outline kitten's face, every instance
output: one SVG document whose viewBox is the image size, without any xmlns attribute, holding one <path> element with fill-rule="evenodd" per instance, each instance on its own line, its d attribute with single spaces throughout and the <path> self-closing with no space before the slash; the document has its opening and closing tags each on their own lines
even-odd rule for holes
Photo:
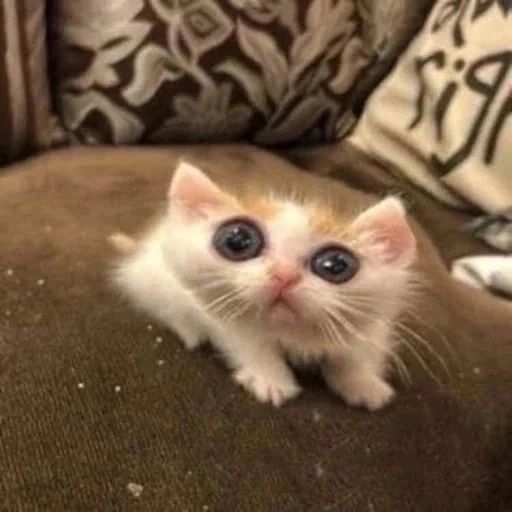
<svg viewBox="0 0 512 512">
<path fill-rule="evenodd" d="M 327 333 L 339 330 L 340 318 L 344 318 L 344 329 L 356 328 L 362 318 L 389 306 L 397 300 L 397 286 L 403 283 L 404 271 L 415 258 L 415 240 L 404 218 L 403 206 L 395 199 L 386 199 L 347 225 L 342 225 L 328 210 L 287 201 L 256 198 L 243 204 L 235 198 L 226 194 L 191 164 L 181 163 L 173 179 L 170 192 L 171 201 L 169 235 L 164 249 L 168 261 L 180 278 L 202 301 L 211 313 L 221 318 L 256 321 L 264 328 L 319 325 Z"/>
</svg>

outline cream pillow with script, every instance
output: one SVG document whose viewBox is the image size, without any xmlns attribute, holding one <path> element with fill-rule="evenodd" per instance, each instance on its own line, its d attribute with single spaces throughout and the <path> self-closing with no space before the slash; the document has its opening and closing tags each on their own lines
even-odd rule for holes
<svg viewBox="0 0 512 512">
<path fill-rule="evenodd" d="M 443 0 L 436 3 L 424 27 L 401 58 L 393 71 L 369 99 L 365 112 L 351 138 L 352 142 L 445 201 L 458 206 L 466 201 L 494 214 L 512 206 L 512 0 Z"/>
</svg>

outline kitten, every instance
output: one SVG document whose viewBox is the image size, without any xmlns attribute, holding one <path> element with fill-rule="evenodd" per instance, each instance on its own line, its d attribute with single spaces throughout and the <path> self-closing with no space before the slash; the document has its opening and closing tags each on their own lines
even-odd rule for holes
<svg viewBox="0 0 512 512">
<path fill-rule="evenodd" d="M 388 361 L 394 352 L 393 322 L 409 301 L 413 274 L 411 266 L 416 256 L 416 240 L 406 220 L 405 209 L 399 200 L 392 197 L 384 199 L 349 222 L 342 222 L 325 206 L 269 197 L 237 198 L 223 190 L 194 165 L 181 161 L 170 184 L 168 212 L 158 225 L 134 247 L 124 239 L 122 248 L 130 248 L 115 271 L 115 282 L 136 306 L 175 331 L 188 349 L 194 349 L 207 339 L 223 354 L 236 382 L 260 400 L 278 406 L 299 394 L 300 388 L 286 360 L 319 364 L 328 386 L 349 404 L 375 410 L 389 403 L 395 392 L 384 379 Z"/>
</svg>

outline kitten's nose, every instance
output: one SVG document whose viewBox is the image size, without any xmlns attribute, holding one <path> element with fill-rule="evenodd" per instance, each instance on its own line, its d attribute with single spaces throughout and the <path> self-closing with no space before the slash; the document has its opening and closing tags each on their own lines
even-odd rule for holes
<svg viewBox="0 0 512 512">
<path fill-rule="evenodd" d="M 300 271 L 295 264 L 284 262 L 280 262 L 273 265 L 271 272 L 271 278 L 273 290 L 276 295 L 280 295 L 285 289 L 289 288 L 299 282 L 301 278 Z"/>
</svg>

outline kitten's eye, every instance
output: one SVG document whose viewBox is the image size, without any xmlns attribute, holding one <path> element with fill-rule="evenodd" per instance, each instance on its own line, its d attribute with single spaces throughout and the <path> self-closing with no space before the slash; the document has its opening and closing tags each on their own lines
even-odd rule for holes
<svg viewBox="0 0 512 512">
<path fill-rule="evenodd" d="M 312 256 L 310 263 L 310 267 L 313 273 L 325 280 L 334 284 L 341 284 L 353 278 L 359 269 L 359 263 L 355 256 L 348 250 L 340 246 L 334 246 L 332 245 L 321 249 Z"/>
<path fill-rule="evenodd" d="M 218 253 L 227 259 L 234 261 L 243 261 L 258 257 L 262 253 L 264 246 L 264 239 L 260 229 L 255 224 L 248 220 L 242 219 L 235 219 L 225 223 L 219 228 L 214 237 L 213 244 Z"/>
</svg>

